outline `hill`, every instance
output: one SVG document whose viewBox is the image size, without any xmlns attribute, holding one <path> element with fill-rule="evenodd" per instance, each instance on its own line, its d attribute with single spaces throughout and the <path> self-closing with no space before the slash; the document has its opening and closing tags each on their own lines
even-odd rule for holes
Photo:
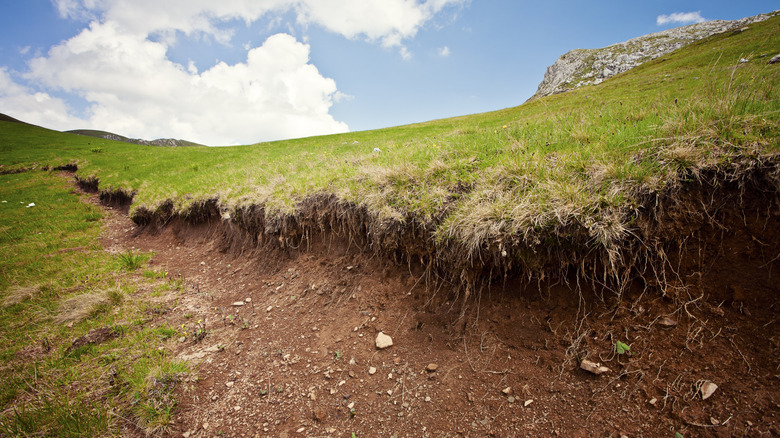
<svg viewBox="0 0 780 438">
<path fill-rule="evenodd" d="M 0 435 L 17 436 L 497 436 L 777 436 L 780 345 L 778 326 L 780 247 L 780 64 L 761 56 L 780 48 L 780 16 L 775 15 L 740 32 L 714 34 L 604 81 L 500 111 L 377 130 L 225 148 L 154 148 L 0 121 L 0 421 Z M 394 345 L 377 344 L 388 334 Z"/>
<path fill-rule="evenodd" d="M 81 129 L 79 130 L 74 130 L 64 131 L 68 133 L 105 139 L 142 145 L 153 146 L 178 147 L 201 146 L 203 145 L 188 141 L 170 138 L 164 138 L 152 140 L 134 139 L 105 131 Z"/>
<path fill-rule="evenodd" d="M 774 14 L 770 13 L 736 20 L 714 20 L 646 35 L 600 49 L 574 49 L 561 56 L 553 65 L 549 66 L 537 91 L 529 100 L 563 92 L 583 86 L 598 84 L 611 77 L 629 70 L 694 42 L 713 35 L 728 32 L 738 33 L 748 29 L 750 24 L 766 20 Z"/>
</svg>

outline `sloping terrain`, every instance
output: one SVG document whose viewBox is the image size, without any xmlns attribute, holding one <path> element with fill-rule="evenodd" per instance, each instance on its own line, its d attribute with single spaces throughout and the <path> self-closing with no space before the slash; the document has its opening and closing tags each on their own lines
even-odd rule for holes
<svg viewBox="0 0 780 438">
<path fill-rule="evenodd" d="M 600 49 L 574 49 L 561 56 L 553 65 L 549 66 L 537 91 L 529 100 L 563 92 L 583 86 L 598 84 L 611 77 L 629 70 L 694 42 L 715 34 L 730 32 L 736 34 L 750 29 L 750 24 L 768 19 L 773 14 L 761 14 L 756 16 L 735 20 L 713 20 L 646 35 Z"/>
<path fill-rule="evenodd" d="M 15 390 L 4 392 L 1 431 L 41 431 L 25 412 L 47 412 L 47 393 L 36 387 L 39 365 L 61 362 L 102 374 L 68 379 L 82 411 L 99 413 L 98 430 L 121 430 L 125 435 L 220 436 L 767 436 L 778 433 L 780 333 L 777 326 L 780 207 L 780 72 L 761 55 L 780 48 L 780 17 L 774 16 L 737 34 L 716 34 L 602 83 L 497 112 L 380 130 L 229 148 L 151 148 L 66 134 L 0 121 L 0 171 L 8 187 L 43 170 L 66 169 L 95 202 L 111 208 L 99 243 L 111 255 L 149 254 L 148 276 L 167 283 L 152 288 L 137 274 L 73 274 L 66 295 L 91 294 L 103 280 L 139 283 L 124 294 L 131 303 L 106 304 L 71 327 L 55 321 L 53 305 L 35 294 L 15 300 L 0 316 L 37 326 L 28 340 L 36 352 L 30 362 L 15 329 L 0 332 L 14 344 L 3 352 L 5 374 L 13 378 Z M 32 276 L 12 244 L 1 252 L 9 261 L 0 280 L 6 297 Z M 106 347 L 81 348 L 68 335 L 85 332 L 93 320 L 118 326 Z M 14 200 L 12 211 L 23 225 L 26 212 L 56 211 L 57 194 L 49 203 Z M 65 248 L 46 246 L 23 260 L 43 260 Z M 136 335 L 149 350 L 119 353 Z M 392 336 L 393 346 L 382 350 L 374 344 L 380 332 Z M 135 369 L 135 362 L 161 360 L 157 371 Z M 55 367 L 45 382 L 62 380 L 68 371 Z M 47 300 L 58 301 L 56 286 L 46 286 Z M 45 235 L 55 241 L 61 230 L 54 227 Z M 24 247 L 38 248 L 42 242 L 23 240 Z"/>
</svg>

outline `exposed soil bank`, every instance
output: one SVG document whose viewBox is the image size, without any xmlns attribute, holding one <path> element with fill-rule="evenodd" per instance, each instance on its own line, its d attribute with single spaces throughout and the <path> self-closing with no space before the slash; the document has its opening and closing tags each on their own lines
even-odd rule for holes
<svg viewBox="0 0 780 438">
<path fill-rule="evenodd" d="M 121 214 L 112 215 L 104 242 L 107 248 L 155 251 L 151 266 L 183 279 L 186 293 L 174 297 L 155 319 L 193 332 L 200 323 L 208 334 L 198 342 L 190 336 L 172 347 L 181 358 L 198 364 L 197 378 L 181 385 L 179 410 L 170 436 L 352 436 L 564 436 L 698 436 L 780 436 L 780 383 L 780 331 L 778 327 L 780 216 L 773 173 L 760 172 L 737 180 L 710 179 L 718 184 L 703 184 L 649 200 L 652 214 L 643 215 L 636 229 L 647 230 L 642 248 L 621 255 L 645 254 L 645 258 L 625 259 L 631 269 L 621 282 L 602 275 L 605 263 L 591 260 L 582 268 L 544 269 L 533 275 L 511 270 L 471 297 L 461 319 L 462 285 L 446 281 L 432 281 L 429 259 L 378 250 L 373 226 L 358 226 L 359 210 L 346 218 L 326 209 L 314 217 L 332 217 L 333 223 L 325 227 L 255 224 L 263 215 L 224 220 L 215 202 L 185 217 L 158 215 L 140 228 Z M 428 248 L 423 231 L 397 230 L 424 254 Z M 578 367 L 584 357 L 611 369 L 598 377 Z M 373 342 L 380 331 L 393 337 L 394 346 L 378 351 Z M 703 401 L 700 390 L 707 380 L 719 386 L 713 395 Z M 630 354 L 615 354 L 618 341 L 630 346 Z"/>
</svg>

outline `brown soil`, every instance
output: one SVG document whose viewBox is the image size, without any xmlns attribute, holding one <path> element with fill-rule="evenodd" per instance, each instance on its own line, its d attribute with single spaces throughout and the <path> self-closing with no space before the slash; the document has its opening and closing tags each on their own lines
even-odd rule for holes
<svg viewBox="0 0 780 438">
<path fill-rule="evenodd" d="M 669 287 L 662 291 L 650 282 L 634 281 L 620 297 L 609 289 L 571 279 L 525 281 L 511 277 L 471 299 L 462 320 L 456 285 L 428 285 L 421 266 L 400 266 L 365 253 L 334 235 L 319 235 L 297 249 L 226 248 L 223 238 L 229 227 L 217 219 L 194 226 L 175 218 L 160 230 L 140 230 L 118 209 L 113 210 L 103 241 L 108 250 L 138 249 L 155 253 L 150 264 L 184 281 L 185 293 L 172 297 L 155 322 L 188 328 L 188 338 L 170 345 L 176 355 L 192 364 L 196 378 L 182 383 L 171 436 L 369 437 L 596 436 L 660 437 L 745 436 L 780 436 L 780 330 L 778 326 L 778 251 L 780 240 L 780 212 L 757 208 L 761 200 L 722 214 L 710 225 L 700 225 L 676 256 L 670 258 Z M 579 368 L 584 357 L 611 369 L 597 376 Z M 392 336 L 394 346 L 378 351 L 374 341 L 380 331 Z M 707 380 L 719 386 L 713 395 L 703 401 L 700 388 Z M 615 354 L 618 340 L 630 346 L 630 354 Z M 193 340 L 198 323 L 207 330 L 205 338 Z"/>
</svg>

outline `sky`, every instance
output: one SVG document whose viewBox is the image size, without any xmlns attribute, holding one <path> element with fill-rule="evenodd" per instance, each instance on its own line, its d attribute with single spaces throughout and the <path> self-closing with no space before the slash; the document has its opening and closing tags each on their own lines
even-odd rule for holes
<svg viewBox="0 0 780 438">
<path fill-rule="evenodd" d="M 24 121 L 57 130 L 100 129 L 135 138 L 179 138 L 209 145 L 250 144 L 265 141 L 382 128 L 519 106 L 534 93 L 548 66 L 570 49 L 602 47 L 653 32 L 712 19 L 736 19 L 777 10 L 776 0 L 636 1 L 398 0 L 0 0 L 0 112 Z"/>
</svg>

